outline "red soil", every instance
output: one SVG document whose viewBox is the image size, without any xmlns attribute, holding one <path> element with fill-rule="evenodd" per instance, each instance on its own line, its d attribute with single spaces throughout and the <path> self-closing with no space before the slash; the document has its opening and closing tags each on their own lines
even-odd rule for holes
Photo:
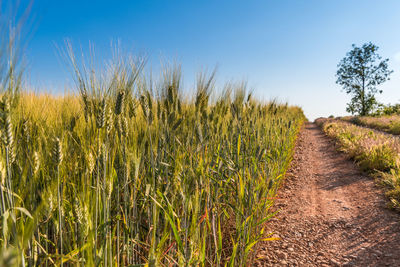
<svg viewBox="0 0 400 267">
<path fill-rule="evenodd" d="M 262 242 L 258 247 L 254 266 L 400 266 L 400 214 L 386 208 L 387 202 L 382 191 L 374 182 L 372 178 L 362 173 L 352 161 L 344 154 L 336 151 L 333 142 L 323 134 L 315 124 L 308 123 L 300 134 L 292 166 L 288 173 L 285 183 L 281 189 L 275 208 L 281 210 L 278 215 L 267 223 L 267 232 L 272 232 L 280 240 Z"/>
</svg>

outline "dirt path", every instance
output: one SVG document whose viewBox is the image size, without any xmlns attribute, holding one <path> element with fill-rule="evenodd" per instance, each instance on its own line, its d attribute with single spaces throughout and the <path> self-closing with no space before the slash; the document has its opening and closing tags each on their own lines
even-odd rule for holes
<svg viewBox="0 0 400 267">
<path fill-rule="evenodd" d="M 279 214 L 267 224 L 267 231 L 273 233 L 280 240 L 261 243 L 257 252 L 257 258 L 255 266 L 400 266 L 400 214 L 386 209 L 386 201 L 380 188 L 375 185 L 373 179 L 361 173 L 353 162 L 347 158 L 345 154 L 337 152 L 334 147 L 334 143 L 326 137 L 316 125 L 309 123 L 300 134 L 293 163 L 284 185 L 281 189 L 276 204 L 276 208 L 281 210 Z"/>
</svg>

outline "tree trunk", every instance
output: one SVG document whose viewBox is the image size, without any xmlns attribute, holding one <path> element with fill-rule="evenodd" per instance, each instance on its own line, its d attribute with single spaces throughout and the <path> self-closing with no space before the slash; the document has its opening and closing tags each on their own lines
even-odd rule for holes
<svg viewBox="0 0 400 267">
<path fill-rule="evenodd" d="M 359 115 L 363 116 L 367 115 L 366 112 L 367 114 L 365 99 L 365 82 L 364 69 L 363 71 L 362 83 L 361 100 L 361 114 Z"/>
</svg>

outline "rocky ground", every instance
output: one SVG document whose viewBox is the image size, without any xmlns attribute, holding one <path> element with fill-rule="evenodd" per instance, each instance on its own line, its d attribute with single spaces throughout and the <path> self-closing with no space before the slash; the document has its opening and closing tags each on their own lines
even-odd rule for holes
<svg viewBox="0 0 400 267">
<path fill-rule="evenodd" d="M 300 134 L 292 166 L 288 173 L 285 183 L 281 189 L 275 207 L 281 212 L 267 223 L 267 232 L 271 232 L 280 240 L 260 243 L 257 250 L 254 266 L 400 266 L 400 213 L 386 209 L 387 202 L 381 189 L 375 184 L 373 179 L 360 171 L 354 163 L 344 154 L 336 151 L 333 141 L 326 137 L 315 124 L 308 123 Z"/>
</svg>

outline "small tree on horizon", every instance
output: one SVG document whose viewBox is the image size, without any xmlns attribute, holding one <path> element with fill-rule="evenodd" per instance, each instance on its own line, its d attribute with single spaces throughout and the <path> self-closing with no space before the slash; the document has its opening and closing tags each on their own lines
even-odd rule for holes
<svg viewBox="0 0 400 267">
<path fill-rule="evenodd" d="M 352 46 L 353 49 L 347 53 L 345 57 L 340 61 L 336 75 L 337 78 L 336 83 L 342 86 L 344 91 L 352 96 L 351 102 L 347 104 L 346 111 L 352 114 L 356 113 L 362 116 L 368 115 L 376 107 L 378 103 L 375 97 L 376 93 L 382 93 L 382 90 L 378 90 L 377 86 L 390 79 L 389 76 L 393 71 L 388 69 L 388 63 L 389 59 L 382 59 L 382 57 L 377 54 L 378 47 L 370 42 L 362 45 L 362 47 L 357 47 L 354 43 Z"/>
</svg>

